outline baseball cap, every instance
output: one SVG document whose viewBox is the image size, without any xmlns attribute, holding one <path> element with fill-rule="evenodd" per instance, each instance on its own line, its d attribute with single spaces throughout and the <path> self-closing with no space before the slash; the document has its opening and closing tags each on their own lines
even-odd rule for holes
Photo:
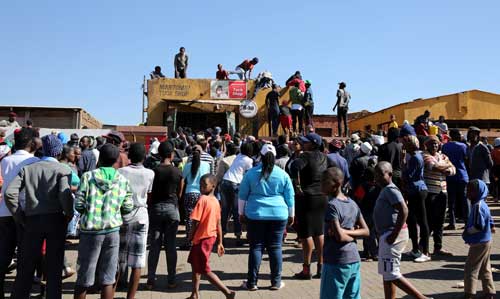
<svg viewBox="0 0 500 299">
<path fill-rule="evenodd" d="M 368 142 L 363 142 L 360 147 L 360 149 L 363 153 L 367 154 L 371 153 L 372 149 L 373 149 L 372 145 Z"/>
<path fill-rule="evenodd" d="M 260 152 L 262 156 L 263 156 L 270 152 L 275 156 L 276 156 L 276 151 L 275 147 L 271 144 L 267 144 L 267 143 L 263 145 Z"/>
<path fill-rule="evenodd" d="M 360 136 L 356 133 L 355 133 L 350 136 L 352 137 L 350 137 L 352 142 L 356 142 L 360 140 Z"/>
<path fill-rule="evenodd" d="M 318 146 L 322 144 L 322 137 L 315 133 L 308 133 L 308 134 L 304 136 L 300 136 L 299 139 L 302 143 L 306 143 L 311 142 Z"/>
<path fill-rule="evenodd" d="M 469 127 L 469 131 L 481 132 L 479 131 L 481 131 L 478 127 L 474 126 L 470 126 L 472 127 Z"/>
<path fill-rule="evenodd" d="M 11 117 L 17 117 L 17 114 L 14 112 L 10 112 L 9 115 Z"/>
<path fill-rule="evenodd" d="M 311 81 L 309 80 L 305 80 L 305 85 L 311 85 Z"/>
<path fill-rule="evenodd" d="M 116 131 L 112 131 L 107 134 L 108 135 L 102 136 L 109 140 L 112 140 L 116 142 L 116 143 L 120 143 L 126 140 L 125 139 L 124 135 L 120 132 Z"/>
</svg>

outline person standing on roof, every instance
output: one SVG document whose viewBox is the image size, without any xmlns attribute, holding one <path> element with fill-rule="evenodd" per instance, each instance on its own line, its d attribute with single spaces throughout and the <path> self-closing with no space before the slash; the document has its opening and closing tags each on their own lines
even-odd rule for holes
<svg viewBox="0 0 500 299">
<path fill-rule="evenodd" d="M 155 67 L 154 71 L 150 73 L 151 80 L 152 79 L 164 78 L 165 77 L 163 73 L 162 75 L 161 68 L 160 66 L 155 66 Z"/>
<path fill-rule="evenodd" d="M 245 60 L 235 68 L 235 71 L 230 71 L 229 74 L 237 74 L 240 80 L 247 80 L 251 79 L 251 74 L 254 67 L 259 61 L 260 60 L 256 57 L 255 56 L 252 60 L 248 60 L 248 59 Z"/>
<path fill-rule="evenodd" d="M 222 64 L 218 64 L 217 68 L 218 68 L 217 72 L 216 73 L 216 79 L 219 80 L 229 80 L 229 73 L 225 70 L 223 68 Z"/>
<path fill-rule="evenodd" d="M 188 56 L 185 51 L 185 47 L 181 47 L 178 54 L 176 54 L 174 60 L 175 78 L 186 78 L 187 76 L 188 60 Z"/>
<path fill-rule="evenodd" d="M 303 104 L 305 109 L 304 113 L 305 119 L 305 125 L 309 125 L 314 127 L 313 120 L 314 107 L 313 94 L 311 87 L 311 81 L 306 79 L 305 84 L 306 90 L 304 94 L 303 100 Z"/>
<path fill-rule="evenodd" d="M 303 122 L 304 108 L 302 104 L 303 102 L 303 98 L 304 94 L 299 88 L 299 83 L 297 82 L 290 90 L 289 94 L 291 103 L 292 125 L 294 133 L 303 133 Z M 297 131 L 297 121 L 298 123 L 298 131 Z"/>
<path fill-rule="evenodd" d="M 351 98 L 350 93 L 345 90 L 346 86 L 345 82 L 339 82 L 339 88 L 337 92 L 337 101 L 333 109 L 334 112 L 337 107 L 338 135 L 340 138 L 342 135 L 342 131 L 341 127 L 342 121 L 344 124 L 344 137 L 347 137 L 348 131 L 347 119 L 348 111 L 348 105 Z"/>
<path fill-rule="evenodd" d="M 268 109 L 268 120 L 270 127 L 270 136 L 277 136 L 279 124 L 279 99 L 280 95 L 278 91 L 278 86 L 275 84 L 272 85 L 272 89 L 266 96 L 266 106 Z"/>
</svg>

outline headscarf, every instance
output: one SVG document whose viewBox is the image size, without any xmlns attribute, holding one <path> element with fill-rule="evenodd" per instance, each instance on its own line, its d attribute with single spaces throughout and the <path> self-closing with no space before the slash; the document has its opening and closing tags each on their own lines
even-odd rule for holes
<svg viewBox="0 0 500 299">
<path fill-rule="evenodd" d="M 408 142 L 413 146 L 415 150 L 418 150 L 420 148 L 420 144 L 418 138 L 416 136 L 412 135 L 408 135 Z"/>
<path fill-rule="evenodd" d="M 438 143 L 438 144 L 441 143 L 439 139 L 436 135 L 431 135 L 427 136 L 425 141 L 424 143 L 426 147 L 432 142 L 434 141 Z"/>
</svg>

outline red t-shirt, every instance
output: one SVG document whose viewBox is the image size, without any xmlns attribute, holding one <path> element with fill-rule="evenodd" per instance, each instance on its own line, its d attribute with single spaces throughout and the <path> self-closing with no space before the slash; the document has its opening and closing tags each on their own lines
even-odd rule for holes
<svg viewBox="0 0 500 299">
<path fill-rule="evenodd" d="M 200 222 L 194 234 L 193 239 L 193 244 L 199 244 L 200 240 L 208 238 L 217 236 L 217 226 L 221 218 L 221 210 L 219 202 L 214 196 L 210 196 L 202 195 L 199 199 L 197 203 L 190 216 L 190 219 Z"/>
<path fill-rule="evenodd" d="M 237 67 L 239 67 L 246 71 L 252 70 L 254 67 L 254 66 L 249 60 L 245 60 Z"/>
<path fill-rule="evenodd" d="M 222 71 L 217 71 L 216 74 L 216 79 L 219 80 L 229 80 L 229 75 L 227 71 L 225 70 L 220 70 Z"/>
</svg>

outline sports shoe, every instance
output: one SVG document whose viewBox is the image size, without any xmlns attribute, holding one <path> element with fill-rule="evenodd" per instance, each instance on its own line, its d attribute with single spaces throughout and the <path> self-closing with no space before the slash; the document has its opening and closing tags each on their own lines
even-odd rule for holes
<svg viewBox="0 0 500 299">
<path fill-rule="evenodd" d="M 414 259 L 418 258 L 423 254 L 419 251 L 411 251 L 409 252 L 405 253 Z"/>
<path fill-rule="evenodd" d="M 281 281 L 279 286 L 274 285 L 272 286 L 271 286 L 270 290 L 275 291 L 279 290 L 285 287 L 285 283 L 282 281 Z"/>
<path fill-rule="evenodd" d="M 417 258 L 414 259 L 414 262 L 418 263 L 422 263 L 426 262 L 431 261 L 431 257 L 424 254 L 421 254 L 421 256 Z"/>
<path fill-rule="evenodd" d="M 245 281 L 247 280 L 243 281 L 240 287 L 246 290 L 251 291 L 257 291 L 258 289 L 259 288 L 255 285 L 248 285 L 247 281 Z"/>
</svg>

